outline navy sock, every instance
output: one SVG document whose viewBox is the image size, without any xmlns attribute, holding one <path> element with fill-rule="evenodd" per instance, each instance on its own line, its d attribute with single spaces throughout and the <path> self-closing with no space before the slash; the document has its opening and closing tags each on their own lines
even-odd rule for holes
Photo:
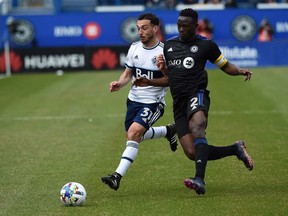
<svg viewBox="0 0 288 216">
<path fill-rule="evenodd" d="M 197 138 L 194 140 L 195 148 L 195 156 L 196 172 L 195 176 L 204 180 L 206 168 L 209 152 L 209 147 L 206 139 L 204 138 Z"/>
<path fill-rule="evenodd" d="M 237 149 L 235 145 L 225 146 L 222 147 L 209 145 L 209 153 L 208 160 L 216 160 L 229 156 L 236 155 L 236 153 Z"/>
</svg>

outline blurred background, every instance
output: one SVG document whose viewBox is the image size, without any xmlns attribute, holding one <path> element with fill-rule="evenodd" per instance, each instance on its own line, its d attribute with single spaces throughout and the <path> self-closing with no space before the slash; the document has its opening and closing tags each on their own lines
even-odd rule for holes
<svg viewBox="0 0 288 216">
<path fill-rule="evenodd" d="M 288 5 L 287 0 L 259 0 L 171 0 L 42 0 L 0 0 L 0 31 L 1 35 L 0 52 L 0 75 L 10 75 L 14 73 L 51 72 L 58 70 L 73 71 L 84 71 L 111 70 L 123 68 L 126 54 L 131 43 L 138 40 L 136 21 L 139 14 L 145 12 L 153 12 L 161 18 L 161 30 L 158 38 L 163 41 L 178 34 L 176 22 L 180 10 L 190 7 L 198 11 L 199 15 L 199 33 L 216 41 L 227 58 L 241 67 L 288 66 Z M 207 67 L 215 67 L 210 63 Z"/>
</svg>

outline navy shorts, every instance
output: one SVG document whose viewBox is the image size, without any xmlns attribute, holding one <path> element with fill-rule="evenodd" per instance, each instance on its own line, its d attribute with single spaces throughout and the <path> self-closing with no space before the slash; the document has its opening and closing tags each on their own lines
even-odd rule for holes
<svg viewBox="0 0 288 216">
<path fill-rule="evenodd" d="M 205 114 L 207 118 L 209 110 L 210 104 L 209 90 L 199 90 L 197 93 L 193 94 L 189 97 L 183 98 L 177 98 L 177 100 L 174 99 L 173 105 L 174 121 L 175 119 L 176 130 L 179 138 L 189 133 L 190 133 L 189 126 L 189 121 L 192 115 L 196 112 L 202 110 Z"/>
<path fill-rule="evenodd" d="M 159 118 L 163 116 L 164 112 L 164 104 L 162 103 L 158 103 L 148 104 L 131 101 L 132 100 L 127 99 L 126 106 L 127 104 L 127 109 L 125 123 L 125 129 L 127 132 L 129 128 L 133 122 L 136 122 L 140 124 L 148 130 Z"/>
</svg>

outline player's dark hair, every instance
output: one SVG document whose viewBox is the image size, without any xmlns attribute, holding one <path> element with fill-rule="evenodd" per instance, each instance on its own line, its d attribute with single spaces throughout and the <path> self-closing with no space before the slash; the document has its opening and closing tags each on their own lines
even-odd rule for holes
<svg viewBox="0 0 288 216">
<path fill-rule="evenodd" d="M 151 13 L 146 13 L 142 14 L 138 16 L 138 20 L 150 20 L 150 23 L 154 25 L 158 25 L 159 27 L 159 21 L 160 23 L 159 19 L 155 14 Z"/>
<path fill-rule="evenodd" d="M 194 10 L 191 8 L 185 8 L 187 9 L 183 9 L 180 13 L 179 16 L 190 17 L 195 21 L 196 21 L 197 24 L 198 22 L 198 13 Z"/>
</svg>

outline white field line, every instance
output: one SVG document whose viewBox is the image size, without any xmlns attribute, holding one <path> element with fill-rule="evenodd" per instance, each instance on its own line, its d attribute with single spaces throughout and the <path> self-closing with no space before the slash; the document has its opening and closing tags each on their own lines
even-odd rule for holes
<svg viewBox="0 0 288 216">
<path fill-rule="evenodd" d="M 89 117 L 83 116 L 36 116 L 32 117 L 18 117 L 12 118 L 12 120 L 21 121 L 30 121 L 37 120 L 35 121 L 40 120 L 65 120 L 82 119 L 89 119 Z"/>
<path fill-rule="evenodd" d="M 10 118 L 0 117 L 0 121 L 6 120 L 21 121 L 40 121 L 59 120 L 64 120 L 83 119 L 87 119 L 88 121 L 92 121 L 92 120 L 100 117 L 96 116 L 23 116 L 21 117 L 14 117 Z M 211 111 L 210 110 L 209 115 L 232 115 L 237 114 L 250 115 L 259 114 L 257 115 L 268 114 L 276 114 L 287 113 L 287 111 L 280 110 L 260 111 L 262 110 L 252 111 L 243 111 L 239 112 L 233 111 L 226 110 L 228 111 Z M 121 118 L 125 117 L 125 113 L 120 114 L 118 113 L 114 113 L 116 114 L 111 114 L 101 115 L 101 117 L 112 118 L 122 117 Z M 171 116 L 174 114 L 170 112 L 165 112 L 164 116 L 165 115 Z"/>
</svg>

